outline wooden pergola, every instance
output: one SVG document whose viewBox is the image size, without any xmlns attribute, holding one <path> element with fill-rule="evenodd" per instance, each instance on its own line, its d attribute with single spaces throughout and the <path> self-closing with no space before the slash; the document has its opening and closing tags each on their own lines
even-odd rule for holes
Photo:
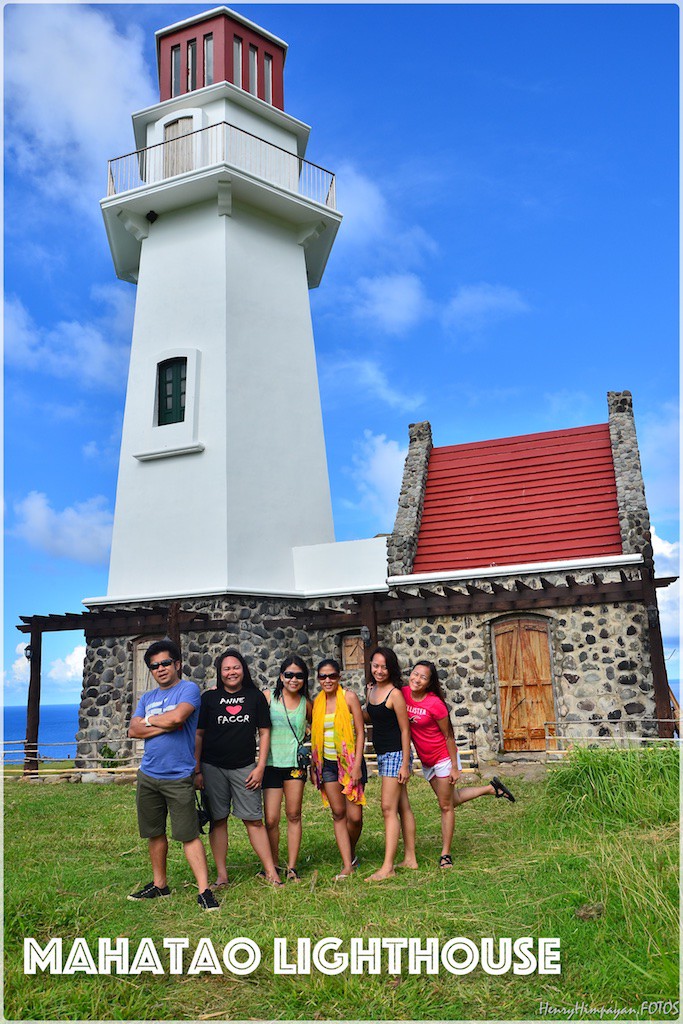
<svg viewBox="0 0 683 1024">
<path fill-rule="evenodd" d="M 593 572 L 590 583 L 580 583 L 571 575 L 565 575 L 563 583 L 553 583 L 540 576 L 540 587 L 531 587 L 520 578 L 511 578 L 507 586 L 492 581 L 486 585 L 465 584 L 464 591 L 437 582 L 430 587 L 393 588 L 387 592 L 376 592 L 353 595 L 340 608 L 294 609 L 286 616 L 264 621 L 265 628 L 297 627 L 306 630 L 360 630 L 365 636 L 365 666 L 368 670 L 370 651 L 378 641 L 378 627 L 392 621 L 426 617 L 449 617 L 491 612 L 523 612 L 580 605 L 638 602 L 646 606 L 658 730 L 661 737 L 673 737 L 671 704 L 655 590 L 671 585 L 677 577 L 655 579 L 653 569 L 645 564 L 633 580 L 621 569 L 619 581 L 606 582 L 600 574 Z M 83 630 L 87 640 L 106 637 L 166 635 L 182 648 L 181 635 L 190 632 L 226 629 L 228 621 L 203 612 L 184 610 L 177 599 L 164 606 L 45 615 L 20 616 L 19 632 L 30 635 L 30 678 L 28 694 L 24 773 L 36 772 L 38 768 L 38 740 L 42 658 L 42 637 L 45 632 Z"/>
<path fill-rule="evenodd" d="M 24 759 L 24 774 L 38 771 L 38 742 L 42 665 L 42 638 L 44 633 L 74 630 L 83 630 L 87 641 L 100 637 L 143 636 L 165 635 L 181 647 L 181 634 L 212 629 L 225 629 L 228 624 L 226 620 L 212 617 L 207 613 L 183 610 L 179 601 L 172 601 L 169 605 L 152 608 L 141 607 L 130 609 L 27 616 L 20 616 L 21 623 L 16 627 L 22 633 L 29 634 L 30 676 L 27 703 L 27 717 Z"/>
</svg>

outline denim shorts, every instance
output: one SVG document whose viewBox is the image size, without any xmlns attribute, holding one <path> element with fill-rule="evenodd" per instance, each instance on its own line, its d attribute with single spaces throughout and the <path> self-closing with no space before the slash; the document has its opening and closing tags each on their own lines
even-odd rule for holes
<svg viewBox="0 0 683 1024">
<path fill-rule="evenodd" d="M 377 754 L 377 761 L 378 773 L 380 776 L 396 778 L 403 763 L 403 753 L 401 749 L 397 751 L 390 751 Z M 411 753 L 410 758 L 409 769 L 412 768 L 413 758 Z"/>
<path fill-rule="evenodd" d="M 326 759 L 323 760 L 322 779 L 323 783 L 339 782 L 338 764 L 337 761 Z M 368 776 L 366 762 L 363 757 L 361 768 L 361 783 L 364 787 L 367 782 Z"/>
</svg>

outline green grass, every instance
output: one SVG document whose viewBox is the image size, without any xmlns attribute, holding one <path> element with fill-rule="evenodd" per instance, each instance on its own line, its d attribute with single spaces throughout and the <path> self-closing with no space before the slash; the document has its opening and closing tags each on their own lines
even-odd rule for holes
<svg viewBox="0 0 683 1024">
<path fill-rule="evenodd" d="M 516 1020 L 538 1018 L 539 1004 L 639 1007 L 643 1001 L 678 999 L 678 826 L 667 810 L 678 791 L 678 777 L 667 776 L 674 792 L 663 796 L 659 817 L 611 818 L 607 829 L 586 813 L 595 779 L 582 790 L 564 765 L 544 783 L 512 782 L 518 803 L 482 798 L 456 811 L 453 871 L 439 871 L 439 813 L 430 788 L 419 778 L 409 784 L 418 822 L 419 872 L 403 872 L 394 880 L 375 886 L 362 881 L 382 860 L 383 838 L 378 781 L 369 782 L 365 829 L 360 844 L 361 870 L 351 881 L 334 885 L 332 877 L 339 867 L 330 814 L 307 785 L 300 883 L 275 892 L 254 879 L 257 865 L 240 822 L 231 823 L 231 888 L 221 895 L 221 912 L 205 915 L 196 908 L 194 885 L 178 844 L 172 844 L 168 867 L 174 898 L 146 906 L 126 901 L 126 895 L 151 877 L 144 844 L 137 836 L 132 785 L 6 784 L 5 795 L 5 1016 L 12 1020 L 356 1019 Z M 478 968 L 469 975 L 342 975 L 277 976 L 272 973 L 272 937 L 298 938 L 395 936 L 438 937 L 561 937 L 562 975 L 488 976 Z M 210 936 L 218 952 L 231 938 L 247 935 L 263 948 L 262 966 L 252 975 L 153 976 L 23 975 L 23 938 L 30 935 L 44 946 L 52 936 L 63 936 L 66 951 L 76 936 L 84 936 L 95 951 L 99 936 L 128 936 L 133 951 L 143 937 L 151 937 L 161 952 L 163 937 L 188 937 L 191 955 L 200 936 Z M 583 920 L 575 911 L 603 903 L 601 916 Z M 629 778 L 636 789 L 642 783 L 629 760 Z M 645 758 L 639 763 L 648 779 L 653 766 Z M 628 1019 L 664 1019 L 657 1012 Z"/>
</svg>

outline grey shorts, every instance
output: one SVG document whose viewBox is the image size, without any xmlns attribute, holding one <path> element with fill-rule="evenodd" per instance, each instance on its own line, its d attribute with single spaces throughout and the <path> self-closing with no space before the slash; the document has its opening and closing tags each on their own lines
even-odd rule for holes
<svg viewBox="0 0 683 1024">
<path fill-rule="evenodd" d="M 136 799 L 139 831 L 142 838 L 152 838 L 166 834 L 167 814 L 171 819 L 171 834 L 173 839 L 180 842 L 189 842 L 200 836 L 194 794 L 195 793 L 193 776 L 180 779 L 155 779 L 138 770 L 137 776 Z"/>
<path fill-rule="evenodd" d="M 201 767 L 204 780 L 204 797 L 211 814 L 212 820 L 217 821 L 229 817 L 231 813 L 241 820 L 253 821 L 260 820 L 263 816 L 261 789 L 251 790 L 246 788 L 245 781 L 254 768 L 255 764 L 236 769 L 226 769 L 202 762 Z"/>
</svg>

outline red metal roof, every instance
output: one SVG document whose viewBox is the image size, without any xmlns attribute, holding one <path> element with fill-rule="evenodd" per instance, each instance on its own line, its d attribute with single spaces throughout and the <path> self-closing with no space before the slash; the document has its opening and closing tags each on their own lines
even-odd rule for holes
<svg viewBox="0 0 683 1024">
<path fill-rule="evenodd" d="M 431 449 L 423 512 L 413 573 L 594 557 L 622 553 L 615 480 L 608 424 L 590 426 Z"/>
</svg>

